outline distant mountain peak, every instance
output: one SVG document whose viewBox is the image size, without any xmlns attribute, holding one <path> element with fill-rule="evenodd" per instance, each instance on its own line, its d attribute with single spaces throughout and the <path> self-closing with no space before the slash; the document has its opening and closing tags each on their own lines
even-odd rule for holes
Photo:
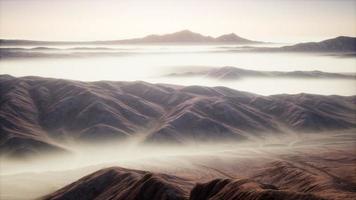
<svg viewBox="0 0 356 200">
<path fill-rule="evenodd" d="M 345 36 L 338 36 L 334 38 L 331 39 L 344 39 L 351 38 L 353 37 Z M 354 36 L 353 38 L 355 38 Z"/>
<path fill-rule="evenodd" d="M 217 41 L 222 42 L 253 42 L 253 41 L 243 38 L 239 36 L 234 33 L 232 33 L 228 34 L 222 35 L 216 38 Z"/>
<path fill-rule="evenodd" d="M 164 34 L 167 35 L 192 35 L 204 37 L 210 37 L 208 36 L 203 36 L 202 34 L 195 32 L 194 32 L 190 30 L 187 29 L 179 31 L 169 34 Z"/>
<path fill-rule="evenodd" d="M 169 43 L 180 43 L 184 44 L 191 43 L 207 44 L 218 43 L 239 44 L 256 43 L 261 43 L 261 42 L 249 40 L 241 37 L 233 33 L 222 35 L 218 37 L 213 37 L 195 32 L 188 29 L 183 29 L 183 30 L 171 33 L 165 34 L 151 34 L 144 37 L 138 38 L 127 39 L 119 40 L 99 41 L 77 42 L 40 41 L 34 41 L 12 40 L 0 40 L 0 44 L 5 45 L 22 45 L 20 44 L 29 45 L 34 45 L 57 44 L 128 44 L 153 43 L 157 44 L 162 43 L 162 44 Z"/>
<path fill-rule="evenodd" d="M 249 40 L 241 37 L 233 33 L 222 35 L 218 37 L 215 38 L 213 37 L 200 34 L 187 29 L 185 29 L 180 31 L 172 33 L 160 35 L 152 35 L 142 38 L 143 42 L 179 42 L 210 43 L 256 43 L 256 41 Z"/>
<path fill-rule="evenodd" d="M 227 34 L 224 35 L 229 36 L 238 37 L 238 35 L 236 35 L 236 34 L 232 32 L 233 33 Z"/>
<path fill-rule="evenodd" d="M 196 33 L 188 29 L 183 29 L 185 30 L 178 31 L 174 33 L 184 33 L 195 34 L 199 34 L 197 33 Z"/>
<path fill-rule="evenodd" d="M 210 42 L 214 42 L 214 38 L 213 38 L 209 36 L 205 36 L 198 33 L 193 32 L 187 29 L 180 31 L 166 34 L 158 35 L 150 35 L 143 38 L 133 39 L 138 42 L 151 43 L 175 43 L 175 42 L 179 43 L 181 42 L 185 43 L 190 42 L 194 43 L 199 42 L 199 43 Z"/>
</svg>

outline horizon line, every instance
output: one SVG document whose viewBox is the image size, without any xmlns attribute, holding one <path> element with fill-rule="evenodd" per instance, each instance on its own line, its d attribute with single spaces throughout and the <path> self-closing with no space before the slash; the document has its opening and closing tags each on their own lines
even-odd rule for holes
<svg viewBox="0 0 356 200">
<path fill-rule="evenodd" d="M 226 35 L 230 35 L 233 34 L 244 39 L 245 39 L 258 42 L 271 43 L 283 43 L 283 42 L 263 41 L 264 40 L 255 39 L 251 39 L 247 37 L 241 36 L 240 35 L 233 32 L 223 34 L 216 36 L 207 35 L 197 32 L 192 31 L 188 29 L 181 29 L 183 30 L 173 32 L 163 33 L 155 33 L 149 34 L 139 37 L 135 37 L 119 39 L 110 39 L 90 40 L 39 40 L 35 39 L 19 38 L 15 38 L 1 37 L 0 35 L 0 40 L 8 40 L 21 41 L 42 42 L 50 42 L 67 43 L 65 42 L 72 43 L 80 43 L 99 42 L 122 41 L 136 39 L 142 39 L 146 37 L 155 35 L 156 36 L 161 36 L 178 33 L 183 32 L 190 32 L 193 34 L 198 34 L 205 37 L 210 37 L 215 39 L 222 36 Z M 324 38 L 317 41 L 313 40 L 307 41 L 300 41 L 297 43 L 302 42 L 319 42 L 324 40 L 331 39 L 339 37 L 356 37 L 356 34 L 352 36 L 350 35 L 338 35 L 326 37 L 321 37 L 319 38 Z"/>
</svg>

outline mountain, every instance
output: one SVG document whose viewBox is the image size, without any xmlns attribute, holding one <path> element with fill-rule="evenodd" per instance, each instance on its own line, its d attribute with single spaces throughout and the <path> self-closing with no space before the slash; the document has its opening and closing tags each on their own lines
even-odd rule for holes
<svg viewBox="0 0 356 200">
<path fill-rule="evenodd" d="M 334 38 L 325 40 L 318 42 L 299 43 L 294 45 L 289 46 L 277 47 L 258 47 L 246 48 L 245 50 L 249 51 L 260 52 L 294 52 L 317 53 L 352 53 L 352 56 L 356 51 L 356 37 L 339 36 L 339 37 Z"/>
<path fill-rule="evenodd" d="M 0 75 L 0 128 L 1 134 L 0 149 L 1 155 L 15 156 L 35 155 L 42 152 L 67 152 L 65 145 L 68 141 L 73 142 L 79 142 L 96 143 L 115 140 L 124 141 L 143 133 L 142 143 L 156 143 L 185 144 L 193 141 L 206 142 L 241 141 L 267 137 L 271 134 L 284 134 L 288 132 L 315 132 L 351 129 L 356 127 L 356 96 L 345 97 L 339 96 L 328 96 L 305 94 L 264 96 L 238 91 L 223 87 L 179 86 L 160 84 L 152 84 L 140 81 L 132 82 L 114 82 L 110 81 L 86 82 L 35 77 L 27 77 L 17 78 L 7 75 Z"/>
<path fill-rule="evenodd" d="M 214 38 L 210 36 L 204 36 L 200 34 L 192 32 L 188 30 L 184 30 L 182 31 L 181 31 L 169 34 L 161 35 L 152 35 L 145 37 L 141 39 L 131 40 L 127 40 L 127 42 L 149 43 L 222 43 L 241 44 L 254 43 L 258 43 L 260 42 L 250 40 L 243 38 L 240 37 L 233 33 L 225 35 L 220 36 L 216 38 Z"/>
<path fill-rule="evenodd" d="M 282 51 L 289 51 L 310 52 L 356 52 L 356 37 L 352 37 L 341 36 L 319 42 L 300 43 L 295 45 L 282 47 L 281 48 Z"/>
<path fill-rule="evenodd" d="M 319 71 L 292 71 L 288 72 L 278 71 L 265 71 L 249 70 L 240 68 L 232 67 L 226 66 L 228 67 L 212 68 L 204 69 L 199 71 L 195 71 L 179 73 L 173 73 L 166 75 L 171 77 L 192 76 L 201 76 L 205 77 L 218 79 L 223 80 L 235 80 L 243 78 L 253 77 L 272 78 L 299 78 L 320 79 L 324 78 L 345 79 L 356 79 L 356 74 L 331 73 L 327 72 Z"/>
<path fill-rule="evenodd" d="M 240 37 L 233 33 L 221 36 L 216 38 L 209 36 L 204 36 L 204 35 L 187 30 L 184 30 L 176 32 L 167 34 L 159 35 L 149 35 L 145 37 L 141 38 L 128 39 L 120 40 L 96 41 L 79 42 L 77 41 L 44 41 L 22 40 L 12 40 L 0 39 L 0 46 L 33 45 L 94 45 L 99 45 L 124 44 L 154 44 L 181 43 L 185 44 L 190 43 L 207 44 L 216 43 L 239 44 L 260 43 L 262 42 L 249 40 L 244 38 Z"/>
<path fill-rule="evenodd" d="M 226 42 L 227 43 L 231 43 L 229 42 L 234 43 L 259 43 L 255 41 L 248 40 L 239 36 L 234 33 L 230 33 L 230 34 L 223 35 L 216 38 L 215 39 L 216 41 L 224 43 Z"/>
<path fill-rule="evenodd" d="M 160 35 L 150 35 L 143 38 L 127 40 L 124 40 L 123 42 L 134 43 L 207 43 L 216 42 L 215 38 L 208 36 L 204 36 L 198 33 L 195 33 L 188 30 L 184 30 L 177 32 L 168 34 Z M 122 42 L 121 40 L 117 42 Z"/>
<path fill-rule="evenodd" d="M 69 200 L 74 199 L 78 200 L 82 199 L 119 200 L 132 200 L 136 199 L 145 200 L 200 200 L 204 199 L 235 200 L 242 200 L 255 199 L 259 200 L 268 199 L 272 199 L 281 200 L 286 198 L 296 200 L 323 200 L 323 198 L 310 194 L 299 193 L 290 191 L 280 190 L 274 186 L 261 184 L 252 180 L 244 179 L 240 180 L 222 179 L 217 179 L 204 184 L 198 184 L 194 188 L 192 182 L 178 177 L 164 174 L 154 174 L 147 172 L 135 170 L 130 170 L 116 167 L 114 168 L 102 169 L 79 180 L 43 198 L 45 200 L 49 200 L 64 199 Z M 190 193 L 188 189 L 192 189 Z"/>
<path fill-rule="evenodd" d="M 298 192 L 287 189 L 282 189 L 270 184 L 263 184 L 250 179 L 217 179 L 204 183 L 199 183 L 195 184 L 193 181 L 170 175 L 164 174 L 157 174 L 145 171 L 133 170 L 115 167 L 100 170 L 84 177 L 60 189 L 55 192 L 44 197 L 41 199 L 48 200 L 58 200 L 62 199 L 71 200 L 84 200 L 86 199 L 105 200 L 174 200 L 264 200 L 270 199 L 277 200 L 282 200 L 286 199 L 295 200 L 325 200 L 322 197 L 315 195 L 310 191 L 304 192 Z"/>
<path fill-rule="evenodd" d="M 149 172 L 136 170 L 131 170 L 117 167 L 113 167 L 100 170 L 81 179 L 43 198 L 45 200 L 57 200 L 61 199 L 72 200 L 90 199 L 105 200 L 137 200 L 135 199 L 144 200 L 186 200 L 189 190 L 193 186 L 189 181 L 175 176 L 163 174 L 154 174 Z"/>
</svg>

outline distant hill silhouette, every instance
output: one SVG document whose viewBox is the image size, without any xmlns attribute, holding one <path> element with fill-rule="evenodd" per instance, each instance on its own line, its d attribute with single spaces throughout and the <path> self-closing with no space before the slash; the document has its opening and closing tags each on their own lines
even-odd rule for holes
<svg viewBox="0 0 356 200">
<path fill-rule="evenodd" d="M 356 37 L 352 37 L 340 36 L 338 37 L 318 42 L 300 43 L 295 45 L 289 46 L 281 47 L 281 50 L 286 51 L 293 51 L 314 52 L 356 52 Z"/>
<path fill-rule="evenodd" d="M 257 43 L 259 42 L 250 40 L 240 37 L 233 33 L 220 36 L 216 38 L 214 38 L 210 36 L 205 36 L 188 30 L 185 30 L 181 31 L 169 34 L 161 35 L 150 35 L 143 38 L 123 41 L 123 42 L 150 43 L 223 43 L 242 44 L 253 43 Z"/>
<path fill-rule="evenodd" d="M 243 78 L 255 77 L 268 78 L 298 78 L 321 79 L 356 79 L 356 74 L 337 73 L 333 73 L 320 71 L 291 71 L 287 72 L 279 71 L 265 71 L 251 70 L 234 67 L 225 66 L 227 67 L 213 68 L 203 69 L 199 71 L 195 71 L 179 73 L 172 73 L 165 76 L 174 77 L 199 76 L 218 79 L 223 80 L 235 80 Z"/>
<path fill-rule="evenodd" d="M 315 53 L 319 53 L 317 52 L 324 53 L 356 53 L 356 37 L 339 36 L 339 37 L 334 38 L 325 40 L 319 42 L 315 42 L 299 43 L 294 45 L 279 47 L 257 47 L 248 49 L 248 51 L 253 50 L 251 51 L 258 52 L 296 52 Z"/>
<path fill-rule="evenodd" d="M 168 34 L 160 35 L 149 35 L 143 38 L 133 39 L 129 40 L 117 41 L 118 42 L 125 42 L 132 43 L 130 42 L 137 43 L 173 43 L 180 42 L 187 43 L 185 42 L 198 43 L 206 43 L 215 42 L 215 38 L 209 36 L 205 36 L 198 33 L 195 33 L 191 31 L 187 30 L 177 32 Z"/>
<path fill-rule="evenodd" d="M 76 45 L 98 44 L 96 45 L 105 44 L 107 45 L 112 44 L 153 44 L 176 43 L 182 43 L 184 44 L 189 43 L 193 43 L 206 44 L 213 43 L 236 44 L 243 44 L 260 43 L 262 42 L 249 40 L 244 38 L 240 37 L 233 33 L 220 36 L 215 38 L 210 36 L 205 36 L 201 34 L 193 32 L 189 30 L 183 30 L 176 32 L 167 34 L 159 35 L 149 35 L 145 37 L 141 38 L 128 39 L 120 40 L 96 41 L 79 42 L 77 41 L 44 41 L 22 40 L 12 40 L 0 39 L 0 45 L 71 45 L 78 44 Z"/>
</svg>

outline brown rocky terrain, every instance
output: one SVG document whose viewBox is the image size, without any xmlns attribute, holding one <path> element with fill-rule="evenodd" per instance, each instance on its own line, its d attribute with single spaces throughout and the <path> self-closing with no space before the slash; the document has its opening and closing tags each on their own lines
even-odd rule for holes
<svg viewBox="0 0 356 200">
<path fill-rule="evenodd" d="M 177 177 L 163 174 L 153 174 L 148 172 L 118 168 L 103 169 L 87 176 L 43 198 L 47 200 L 63 199 L 70 200 L 88 199 L 107 200 L 135 200 L 133 199 L 148 200 L 202 200 L 206 199 L 215 200 L 234 200 L 245 199 L 243 200 L 256 199 L 262 200 L 269 199 L 275 199 L 312 200 L 321 200 L 325 199 L 312 194 L 286 190 L 282 190 L 273 185 L 263 184 L 247 179 L 216 179 L 209 182 L 195 185 L 191 181 Z"/>
<path fill-rule="evenodd" d="M 142 143 L 155 143 L 184 144 L 192 142 L 241 141 L 262 139 L 270 135 L 287 135 L 291 133 L 306 132 L 316 133 L 326 131 L 348 130 L 356 127 L 356 103 L 355 96 L 328 96 L 305 94 L 263 96 L 222 87 L 187 86 L 188 87 L 140 82 L 112 82 L 108 81 L 92 82 L 83 82 L 67 80 L 32 77 L 17 78 L 6 75 L 0 75 L 0 104 L 1 138 L 0 149 L 2 155 L 14 156 L 33 155 L 43 152 L 67 152 L 66 144 L 73 142 L 123 141 L 135 137 L 141 138 Z"/>
</svg>

